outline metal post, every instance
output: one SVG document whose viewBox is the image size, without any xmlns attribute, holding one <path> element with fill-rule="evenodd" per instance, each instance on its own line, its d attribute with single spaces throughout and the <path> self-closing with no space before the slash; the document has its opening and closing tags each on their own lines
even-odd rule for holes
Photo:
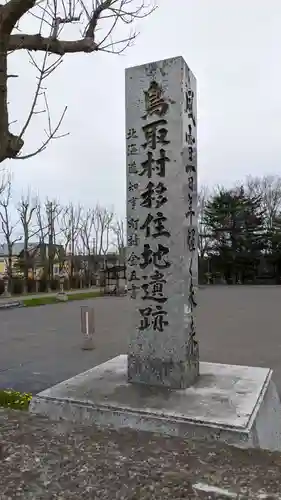
<svg viewBox="0 0 281 500">
<path fill-rule="evenodd" d="M 81 306 L 81 332 L 83 335 L 83 342 L 82 349 L 86 350 L 90 350 L 94 349 L 93 339 L 94 329 L 95 331 L 94 324 L 94 308 L 90 308 L 89 306 Z"/>
</svg>

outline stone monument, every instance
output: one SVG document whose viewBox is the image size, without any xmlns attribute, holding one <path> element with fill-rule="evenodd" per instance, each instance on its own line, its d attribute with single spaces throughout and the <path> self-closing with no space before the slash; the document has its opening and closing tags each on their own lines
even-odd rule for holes
<svg viewBox="0 0 281 500">
<path fill-rule="evenodd" d="M 46 415 L 54 419 L 66 419 L 105 426 L 126 427 L 178 436 L 224 441 L 237 446 L 281 450 L 281 407 L 270 369 L 253 367 L 200 362 L 195 320 L 197 281 L 197 143 L 196 82 L 194 76 L 181 56 L 126 70 L 126 125 L 128 246 L 127 251 L 128 311 L 132 311 L 132 326 L 128 333 L 129 341 L 128 355 L 121 355 L 42 392 L 32 399 L 30 409 L 33 413 Z"/>
<path fill-rule="evenodd" d="M 65 292 L 64 287 L 65 280 L 67 276 L 67 275 L 66 271 L 62 270 L 61 271 L 59 274 L 59 291 L 56 296 L 57 300 L 62 301 L 68 301 L 68 296 Z"/>
<path fill-rule="evenodd" d="M 11 294 L 9 290 L 9 279 L 7 275 L 6 274 L 3 278 L 4 286 L 4 290 L 2 294 L 1 293 L 1 298 L 10 298 L 11 296 Z"/>
<path fill-rule="evenodd" d="M 197 140 L 196 79 L 182 58 L 177 58 L 128 69 L 126 73 L 126 119 L 127 185 L 127 266 L 128 292 L 135 302 L 134 313 L 134 331 L 130 332 L 130 340 L 128 356 L 128 381 L 165 386 L 176 389 L 183 389 L 194 383 L 199 373 L 199 361 L 195 317 L 198 266 L 197 231 Z"/>
</svg>

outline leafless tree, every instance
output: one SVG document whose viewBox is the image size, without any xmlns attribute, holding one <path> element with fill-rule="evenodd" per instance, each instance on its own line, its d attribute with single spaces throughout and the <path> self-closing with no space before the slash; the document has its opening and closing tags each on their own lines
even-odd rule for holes
<svg viewBox="0 0 281 500">
<path fill-rule="evenodd" d="M 45 240 L 47 235 L 46 231 L 46 227 L 48 226 L 46 219 L 44 210 L 44 206 L 41 202 L 39 196 L 37 196 L 36 201 L 36 208 L 35 213 L 36 221 L 38 228 L 38 233 L 39 245 L 41 245 L 45 244 Z"/>
<path fill-rule="evenodd" d="M 45 210 L 47 218 L 48 226 L 48 244 L 47 248 L 48 262 L 48 289 L 51 290 L 51 281 L 53 280 L 54 266 L 54 262 L 58 251 L 56 243 L 56 238 L 59 233 L 60 235 L 60 229 L 56 227 L 59 215 L 60 215 L 63 209 L 60 204 L 56 199 L 51 200 L 47 198 L 45 205 Z"/>
<path fill-rule="evenodd" d="M 110 243 L 110 236 L 112 228 L 112 223 L 114 216 L 114 212 L 98 205 L 94 206 L 96 207 L 86 210 L 83 215 L 80 227 L 80 234 L 86 254 L 104 255 L 107 253 Z"/>
<path fill-rule="evenodd" d="M 112 223 L 114 216 L 114 212 L 98 205 L 93 208 L 90 208 L 84 212 L 81 218 L 80 232 L 80 236 L 83 248 L 82 252 L 87 258 L 88 263 L 87 268 L 89 276 L 94 272 L 95 272 L 97 261 L 103 255 L 105 256 L 108 251 L 111 241 L 112 227 Z"/>
<path fill-rule="evenodd" d="M 66 111 L 66 106 L 56 124 L 52 123 L 46 91 L 46 79 L 59 67 L 65 54 L 84 53 L 90 53 L 98 51 L 112 52 L 119 54 L 127 47 L 131 45 L 137 34 L 134 30 L 129 32 L 125 37 L 118 38 L 119 25 L 129 25 L 133 28 L 136 20 L 146 17 L 154 10 L 153 6 L 142 3 L 138 5 L 135 0 L 79 0 L 8 0 L 4 5 L 0 5 L 0 155 L 0 163 L 9 158 L 26 159 L 43 151 L 51 140 L 59 137 L 58 132 Z M 8 102 L 8 80 L 19 75 L 10 74 L 8 70 L 8 56 L 13 52 L 24 51 L 29 55 L 31 64 L 38 72 L 37 87 L 32 102 L 30 110 L 25 122 L 15 133 L 10 130 L 18 123 L 18 116 L 14 121 L 10 118 Z M 24 141 L 27 130 L 34 115 L 39 112 L 45 112 L 47 121 L 46 136 L 41 145 L 31 152 L 23 152 Z M 27 16 L 33 17 L 34 33 L 24 33 L 24 21 Z M 62 35 L 68 26 L 70 39 L 63 39 Z M 80 28 L 80 35 L 75 40 L 75 24 Z M 34 56 L 33 52 L 39 53 L 38 57 Z"/>
<path fill-rule="evenodd" d="M 114 216 L 114 211 L 100 206 L 101 205 L 97 205 L 93 210 L 93 218 L 94 236 L 96 247 L 96 253 L 99 255 L 105 255 L 108 251 L 110 244 L 110 235 L 112 227 L 112 223 Z"/>
<path fill-rule="evenodd" d="M 44 270 L 44 274 L 47 280 L 48 289 L 50 289 L 53 277 L 54 261 L 57 252 L 56 243 L 56 239 L 60 231 L 57 225 L 57 221 L 62 209 L 59 201 L 55 199 L 51 200 L 47 198 L 43 204 L 37 198 L 36 209 L 36 217 L 38 228 L 39 244 L 41 265 Z"/>
<path fill-rule="evenodd" d="M 94 221 L 93 210 L 89 208 L 82 214 L 80 226 L 79 231 L 79 235 L 81 240 L 82 246 L 78 251 L 80 255 L 81 261 L 84 265 L 83 268 L 81 265 L 81 270 L 85 275 L 88 274 L 89 276 L 94 272 L 95 268 L 95 260 L 97 252 L 96 243 L 94 236 Z M 83 254 L 84 260 L 82 257 Z"/>
<path fill-rule="evenodd" d="M 61 213 L 58 219 L 58 225 L 60 230 L 63 237 L 64 255 L 64 260 L 60 264 L 61 269 L 63 268 L 67 252 L 70 256 L 70 276 L 73 277 L 74 265 L 74 258 L 77 247 L 78 241 L 77 241 L 80 233 L 81 221 L 82 207 L 79 205 L 75 206 L 72 202 L 69 205 L 63 208 Z"/>
<path fill-rule="evenodd" d="M 4 168 L 0 169 L 0 197 L 5 190 L 7 183 L 7 179 L 9 176 Z"/>
<path fill-rule="evenodd" d="M 83 255 L 90 255 L 96 253 L 96 243 L 93 236 L 93 216 L 92 209 L 87 209 L 83 214 L 80 225 L 79 234 L 81 238 L 82 243 L 82 247 L 80 250 Z"/>
<path fill-rule="evenodd" d="M 210 197 L 210 193 L 207 186 L 203 185 L 200 189 L 198 195 L 198 239 L 199 257 L 202 258 L 206 257 L 210 246 L 210 237 L 208 234 L 208 229 L 204 223 L 204 212 L 206 204 Z"/>
<path fill-rule="evenodd" d="M 262 177 L 254 177 L 248 176 L 246 180 L 247 191 L 250 195 L 257 196 L 261 196 L 261 206 L 264 211 L 265 215 L 267 228 L 270 229 L 272 225 L 277 214 L 279 214 L 281 210 L 281 177 L 277 175 L 267 175 Z"/>
<path fill-rule="evenodd" d="M 10 211 L 10 207 L 12 198 L 12 178 L 9 173 L 5 181 L 5 187 L 1 194 L 0 203 L 0 216 L 2 232 L 7 246 L 7 266 L 8 288 L 10 291 L 13 272 L 13 250 L 15 243 L 21 240 L 23 238 L 20 236 L 15 236 L 15 230 L 18 225 L 18 221 L 14 222 Z"/>
<path fill-rule="evenodd" d="M 124 220 L 117 218 L 116 218 L 111 226 L 111 227 L 114 237 L 113 245 L 117 248 L 118 254 L 123 258 L 126 256 L 124 255 L 126 244 L 126 238 L 125 225 Z"/>
<path fill-rule="evenodd" d="M 30 239 L 36 235 L 37 235 L 40 229 L 35 223 L 34 217 L 37 207 L 37 202 L 36 198 L 31 196 L 30 190 L 28 190 L 27 194 L 23 195 L 18 203 L 17 210 L 22 228 L 23 236 L 24 250 L 23 248 L 24 280 L 24 291 L 27 292 L 28 284 L 28 274 L 31 262 L 29 251 L 29 247 Z"/>
</svg>

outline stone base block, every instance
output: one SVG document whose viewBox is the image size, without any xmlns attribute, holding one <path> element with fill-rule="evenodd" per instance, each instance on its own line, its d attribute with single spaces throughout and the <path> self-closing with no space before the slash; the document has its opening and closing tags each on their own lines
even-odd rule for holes
<svg viewBox="0 0 281 500">
<path fill-rule="evenodd" d="M 8 301 L 7 299 L 2 299 L 1 297 L 0 302 L 0 310 L 2 309 L 7 310 L 5 309 L 10 309 L 14 308 L 21 307 L 23 306 L 23 302 L 21 301 L 12 300 Z"/>
<path fill-rule="evenodd" d="M 85 350 L 93 350 L 95 348 L 94 344 L 93 339 L 92 337 L 84 337 L 83 340 L 82 349 Z"/>
<path fill-rule="evenodd" d="M 68 296 L 67 294 L 63 292 L 59 292 L 56 296 L 57 300 L 62 301 L 68 301 Z"/>
<path fill-rule="evenodd" d="M 143 384 L 130 384 L 127 380 L 127 355 L 121 355 L 40 393 L 32 399 L 30 409 L 32 413 L 44 415 L 52 419 L 64 419 L 80 423 L 121 428 L 126 427 L 169 435 L 221 441 L 240 447 L 250 447 L 281 451 L 281 407 L 279 397 L 272 379 L 272 370 L 264 368 L 206 363 L 200 362 L 200 375 L 194 385 L 188 389 L 174 390 L 162 387 L 154 387 Z"/>
<path fill-rule="evenodd" d="M 199 363 L 198 356 L 194 356 L 194 360 L 186 362 L 181 361 L 175 362 L 166 362 L 159 358 L 145 357 L 147 358 L 130 355 L 129 353 L 128 358 L 128 381 L 134 383 L 140 383 L 152 386 L 164 386 L 173 389 L 184 389 L 194 384 L 199 374 Z"/>
</svg>

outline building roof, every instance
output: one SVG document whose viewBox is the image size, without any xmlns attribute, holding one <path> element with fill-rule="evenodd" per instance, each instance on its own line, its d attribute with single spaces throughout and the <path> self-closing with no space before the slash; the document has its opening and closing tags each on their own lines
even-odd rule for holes
<svg viewBox="0 0 281 500">
<path fill-rule="evenodd" d="M 18 256 L 24 249 L 24 243 L 22 242 L 16 242 L 13 246 L 12 255 L 14 256 Z M 0 243 L 0 256 L 7 256 L 8 254 L 8 245 L 5 243 Z M 37 246 L 38 244 L 38 242 L 31 242 L 28 244 L 28 248 L 32 248 Z"/>
</svg>

